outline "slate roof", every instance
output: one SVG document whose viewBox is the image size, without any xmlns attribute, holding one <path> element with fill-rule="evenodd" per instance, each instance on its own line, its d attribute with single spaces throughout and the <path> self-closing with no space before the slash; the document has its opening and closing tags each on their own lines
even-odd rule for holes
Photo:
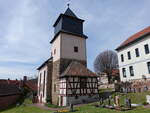
<svg viewBox="0 0 150 113">
<path fill-rule="evenodd" d="M 77 18 L 77 17 L 69 7 L 65 12 L 64 15 L 66 15 Z"/>
<path fill-rule="evenodd" d="M 68 76 L 72 76 L 87 77 L 97 77 L 97 75 L 91 71 L 82 64 L 76 61 L 72 61 L 74 62 L 71 62 L 64 72 L 61 74 L 61 77 Z"/>
<path fill-rule="evenodd" d="M 37 70 L 39 70 L 43 67 L 49 62 L 47 61 L 51 61 L 52 59 L 52 57 L 48 59 L 37 68 Z"/>
<path fill-rule="evenodd" d="M 76 16 L 70 8 L 68 8 L 63 15 L 62 13 L 61 13 L 55 22 L 53 26 L 54 27 L 55 27 L 61 18 L 65 16 L 66 17 L 70 18 L 84 22 L 85 21 L 81 19 Z"/>
<path fill-rule="evenodd" d="M 144 36 L 150 34 L 150 26 L 148 26 L 148 27 L 137 33 L 133 35 L 126 40 L 117 48 L 115 49 L 118 50 L 119 50 L 126 47 L 134 42 L 135 42 L 144 38 Z"/>
</svg>

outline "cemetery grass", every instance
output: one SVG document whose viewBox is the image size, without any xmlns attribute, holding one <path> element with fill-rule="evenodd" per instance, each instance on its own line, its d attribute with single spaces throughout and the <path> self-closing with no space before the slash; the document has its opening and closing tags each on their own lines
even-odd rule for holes
<svg viewBox="0 0 150 113">
<path fill-rule="evenodd" d="M 148 92 L 144 92 L 130 93 L 126 94 L 128 95 L 118 93 L 114 93 L 113 96 L 119 94 L 120 96 L 120 103 L 123 104 L 124 104 L 124 101 L 126 97 L 131 99 L 131 102 L 135 104 L 142 104 L 146 102 L 146 95 L 150 95 L 150 91 L 146 91 Z"/>
<path fill-rule="evenodd" d="M 124 112 L 125 111 L 110 110 L 112 109 L 100 108 L 96 107 L 92 104 L 96 104 L 94 103 L 90 104 L 86 104 L 78 107 L 75 107 L 75 110 L 77 110 L 73 113 L 117 113 L 115 112 L 120 113 L 150 113 L 150 108 L 144 108 L 143 106 L 137 107 L 131 110 Z M 12 107 L 3 111 L 0 111 L 0 113 L 53 113 L 53 111 L 40 109 L 40 108 L 28 105 L 24 105 L 23 103 L 23 105 L 16 107 Z M 132 103 L 141 104 L 146 101 L 146 95 L 150 94 L 150 92 L 143 92 L 141 93 L 128 93 L 127 96 L 128 98 L 131 98 Z M 122 105 L 124 103 L 124 99 L 126 96 L 121 94 L 120 95 L 120 100 Z M 28 100 L 25 101 L 26 104 L 30 104 L 30 101 Z M 118 93 L 114 93 L 113 95 L 112 93 L 112 96 L 115 95 L 119 94 Z M 65 107 L 64 109 L 66 109 Z"/>
<path fill-rule="evenodd" d="M 48 110 L 44 110 L 33 106 L 29 106 L 27 105 L 28 106 L 20 105 L 22 106 L 8 108 L 8 109 L 0 111 L 0 113 L 54 113 L 52 111 Z"/>
</svg>

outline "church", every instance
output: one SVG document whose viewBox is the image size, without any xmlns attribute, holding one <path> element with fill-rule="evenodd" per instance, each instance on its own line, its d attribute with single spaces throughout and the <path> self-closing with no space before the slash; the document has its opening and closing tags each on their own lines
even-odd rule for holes
<svg viewBox="0 0 150 113">
<path fill-rule="evenodd" d="M 63 106 L 67 106 L 71 104 L 78 104 L 96 101 L 99 97 L 98 92 L 98 84 L 97 75 L 91 71 L 87 68 L 86 42 L 88 38 L 83 32 L 83 24 L 84 20 L 81 19 L 76 16 L 72 10 L 68 7 L 64 14 L 60 14 L 53 26 L 54 28 L 54 36 L 50 42 L 51 46 L 51 57 L 40 66 L 38 68 L 38 99 L 39 103 L 44 103 L 49 102 L 56 105 Z"/>
</svg>

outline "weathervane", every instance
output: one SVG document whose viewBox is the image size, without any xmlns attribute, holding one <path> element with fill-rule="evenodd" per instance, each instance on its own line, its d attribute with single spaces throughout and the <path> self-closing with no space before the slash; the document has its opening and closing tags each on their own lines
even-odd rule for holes
<svg viewBox="0 0 150 113">
<path fill-rule="evenodd" d="M 70 5 L 70 1 L 72 0 L 68 0 L 67 7 L 68 5 L 68 9 Z"/>
</svg>

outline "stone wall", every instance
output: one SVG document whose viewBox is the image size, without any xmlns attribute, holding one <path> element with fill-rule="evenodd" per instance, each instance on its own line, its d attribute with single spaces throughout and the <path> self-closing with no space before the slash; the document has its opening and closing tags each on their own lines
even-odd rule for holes
<svg viewBox="0 0 150 113">
<path fill-rule="evenodd" d="M 115 87 L 116 91 L 127 92 L 141 92 L 145 91 L 150 90 L 150 79 L 145 80 L 143 79 L 136 79 L 138 80 L 134 80 L 127 82 L 123 82 L 115 84 Z"/>
<path fill-rule="evenodd" d="M 52 90 L 51 88 L 52 94 L 52 104 L 58 105 L 58 100 L 59 102 L 58 98 L 59 90 L 59 82 L 60 68 L 60 60 L 53 62 L 52 76 Z"/>
<path fill-rule="evenodd" d="M 48 67 L 48 69 L 47 73 L 48 71 L 47 78 L 47 98 L 49 98 L 50 100 L 51 103 L 52 101 L 51 102 L 52 97 L 51 99 L 52 94 L 52 89 L 51 91 L 52 87 L 52 76 L 53 66 L 53 62 L 51 61 L 49 61 L 47 65 Z"/>
<path fill-rule="evenodd" d="M 52 94 L 52 104 L 58 105 L 59 103 L 59 96 L 58 98 L 59 92 L 59 78 L 61 73 L 63 73 L 68 66 L 72 61 L 77 61 L 86 66 L 87 66 L 87 62 L 86 61 L 82 61 L 71 59 L 59 59 L 61 60 L 56 60 L 58 61 L 53 62 L 52 77 L 52 90 L 51 88 Z"/>
</svg>

